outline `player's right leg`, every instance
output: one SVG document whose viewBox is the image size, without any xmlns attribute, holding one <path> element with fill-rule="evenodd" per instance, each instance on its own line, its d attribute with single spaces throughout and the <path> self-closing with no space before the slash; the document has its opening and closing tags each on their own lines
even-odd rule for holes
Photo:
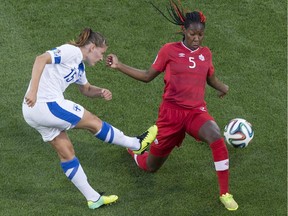
<svg viewBox="0 0 288 216">
<path fill-rule="evenodd" d="M 134 152 L 128 149 L 128 153 L 132 156 L 137 166 L 142 169 L 149 172 L 156 172 L 165 162 L 176 145 L 182 142 L 184 135 L 181 133 L 170 133 L 170 128 L 168 128 L 169 133 L 166 133 L 167 129 L 160 127 L 159 130 L 157 137 L 151 145 L 150 148 L 149 152 L 147 151 L 140 155 L 135 154 Z"/>
<path fill-rule="evenodd" d="M 159 169 L 161 168 L 161 167 L 164 163 L 167 160 L 168 156 L 162 157 L 158 157 L 151 154 L 150 152 L 146 151 L 143 154 L 139 155 L 135 154 L 134 152 L 129 149 L 128 148 L 128 153 L 132 156 L 136 164 L 139 168 L 144 170 L 148 172 L 155 172 Z"/>
<path fill-rule="evenodd" d="M 88 182 L 87 177 L 78 159 L 75 155 L 73 146 L 71 142 L 66 133 L 62 131 L 62 132 L 51 141 L 49 142 L 53 147 L 56 151 L 59 157 L 61 162 L 61 166 L 64 172 L 67 177 L 78 189 L 85 197 L 87 201 L 89 209 L 95 209 L 101 207 L 99 206 L 110 204 L 116 202 L 118 198 L 116 195 L 102 196 L 92 188 Z"/>
<path fill-rule="evenodd" d="M 180 146 L 185 136 L 185 132 L 183 128 L 183 121 L 185 121 L 185 112 L 182 110 L 172 108 L 168 105 L 162 104 L 160 108 L 157 121 L 158 131 L 157 138 L 151 145 L 149 153 L 145 152 L 141 155 L 137 155 L 131 151 L 128 150 L 129 154 L 133 157 L 137 165 L 140 168 L 149 172 L 156 172 L 164 163 L 175 146 Z M 174 117 L 177 116 L 177 118 Z"/>
</svg>

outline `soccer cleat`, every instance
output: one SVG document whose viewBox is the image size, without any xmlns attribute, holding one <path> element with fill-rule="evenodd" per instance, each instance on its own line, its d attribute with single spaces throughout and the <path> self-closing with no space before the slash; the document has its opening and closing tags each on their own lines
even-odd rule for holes
<svg viewBox="0 0 288 216">
<path fill-rule="evenodd" d="M 231 211 L 234 211 L 238 209 L 238 205 L 234 199 L 233 200 L 233 195 L 232 195 L 228 193 L 224 194 L 220 196 L 220 201 L 224 204 L 225 208 L 226 208 Z"/>
<path fill-rule="evenodd" d="M 155 125 L 153 125 L 146 131 L 141 135 L 136 137 L 140 140 L 140 149 L 136 150 L 133 150 L 133 153 L 136 154 L 143 154 L 144 152 L 150 145 L 155 139 L 158 131 L 158 127 Z"/>
<path fill-rule="evenodd" d="M 117 201 L 118 200 L 118 196 L 114 195 L 109 195 L 111 196 L 102 196 L 96 201 L 88 201 L 88 207 L 91 209 L 96 209 L 102 206 L 103 205 L 108 205 L 113 203 Z"/>
</svg>

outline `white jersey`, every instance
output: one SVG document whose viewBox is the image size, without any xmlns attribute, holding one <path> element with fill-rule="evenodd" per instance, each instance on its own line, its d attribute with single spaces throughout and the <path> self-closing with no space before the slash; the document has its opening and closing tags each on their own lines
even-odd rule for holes
<svg viewBox="0 0 288 216">
<path fill-rule="evenodd" d="M 86 84 L 88 82 L 86 77 L 85 70 L 85 66 L 83 62 L 83 56 L 80 48 L 69 44 L 65 44 L 46 52 L 48 52 L 51 56 L 52 62 L 51 64 L 46 64 L 40 79 L 37 95 L 37 102 L 49 102 L 64 99 L 63 93 L 70 84 L 75 83 L 82 85 Z"/>
</svg>

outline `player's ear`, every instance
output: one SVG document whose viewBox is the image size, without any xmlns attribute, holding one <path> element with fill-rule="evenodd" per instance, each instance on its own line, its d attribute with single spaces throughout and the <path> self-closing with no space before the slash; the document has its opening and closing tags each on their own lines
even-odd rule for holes
<svg viewBox="0 0 288 216">
<path fill-rule="evenodd" d="M 89 52 L 93 52 L 96 48 L 96 45 L 94 43 L 90 43 L 89 46 Z"/>
<path fill-rule="evenodd" d="M 182 29 L 182 33 L 185 35 L 187 31 L 186 28 L 183 27 Z"/>
<path fill-rule="evenodd" d="M 94 45 L 93 43 L 91 50 L 94 51 L 95 51 L 96 47 L 95 43 Z"/>
</svg>

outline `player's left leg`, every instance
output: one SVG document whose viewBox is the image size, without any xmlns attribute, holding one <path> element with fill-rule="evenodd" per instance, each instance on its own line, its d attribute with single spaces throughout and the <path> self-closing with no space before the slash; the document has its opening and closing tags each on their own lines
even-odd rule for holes
<svg viewBox="0 0 288 216">
<path fill-rule="evenodd" d="M 95 134 L 95 137 L 105 142 L 122 146 L 131 149 L 136 154 L 142 154 L 149 146 L 154 140 L 157 134 L 158 130 L 157 126 L 155 125 L 152 126 L 140 136 L 134 137 L 127 136 L 121 131 L 110 124 L 98 118 L 97 116 L 86 110 L 84 110 L 84 114 L 83 116 L 76 126 L 76 128 L 81 128 L 88 129 L 91 133 Z"/>
<path fill-rule="evenodd" d="M 118 198 L 116 195 L 102 196 L 92 188 L 88 182 L 87 177 L 78 159 L 75 155 L 74 149 L 72 144 L 66 133 L 62 131 L 59 135 L 54 138 L 50 143 L 56 151 L 59 157 L 61 162 L 61 166 L 64 172 L 67 177 L 79 190 L 85 197 L 88 203 L 88 207 L 91 209 L 95 209 L 103 205 L 108 204 L 115 202 Z"/>
<path fill-rule="evenodd" d="M 183 122 L 185 121 L 186 113 L 184 109 L 178 108 L 172 108 L 167 104 L 162 104 L 160 107 L 157 121 L 156 123 L 158 127 L 158 132 L 157 137 L 151 145 L 149 152 L 145 152 L 141 155 L 136 155 L 131 151 L 128 150 L 129 154 L 132 156 L 138 167 L 146 171 L 151 172 L 156 172 L 164 164 L 172 150 L 173 150 L 175 146 L 180 146 L 185 136 L 185 131 L 183 128 Z"/>
<path fill-rule="evenodd" d="M 201 126 L 201 127 L 198 134 L 199 134 L 199 138 L 203 141 L 209 144 L 213 155 L 214 162 L 215 168 L 217 172 L 219 183 L 220 191 L 220 195 L 225 194 L 229 191 L 228 179 L 229 177 L 229 166 L 228 151 L 226 146 L 222 137 L 221 138 L 220 130 L 215 121 L 209 120 Z"/>
<path fill-rule="evenodd" d="M 229 159 L 227 147 L 220 133 L 220 129 L 214 120 L 207 120 L 200 128 L 198 134 L 199 138 L 203 141 L 209 144 L 212 152 L 214 163 L 218 178 L 218 182 L 220 190 L 220 200 L 225 206 L 228 210 L 238 210 L 238 205 L 233 198 L 233 196 L 229 192 Z"/>
<path fill-rule="evenodd" d="M 182 128 L 181 119 L 174 119 L 173 117 L 174 110 L 171 115 L 166 114 L 164 118 L 168 116 L 168 118 L 163 120 L 163 119 L 157 121 L 158 127 L 159 128 L 157 137 L 151 145 L 150 150 L 145 152 L 141 155 L 137 155 L 132 152 L 128 150 L 129 154 L 132 156 L 138 167 L 146 171 L 151 172 L 155 172 L 160 169 L 176 146 L 180 146 L 182 142 L 185 137 L 185 130 Z M 169 122 L 169 119 L 173 119 L 173 124 Z M 180 115 L 174 115 L 175 117 Z"/>
</svg>

